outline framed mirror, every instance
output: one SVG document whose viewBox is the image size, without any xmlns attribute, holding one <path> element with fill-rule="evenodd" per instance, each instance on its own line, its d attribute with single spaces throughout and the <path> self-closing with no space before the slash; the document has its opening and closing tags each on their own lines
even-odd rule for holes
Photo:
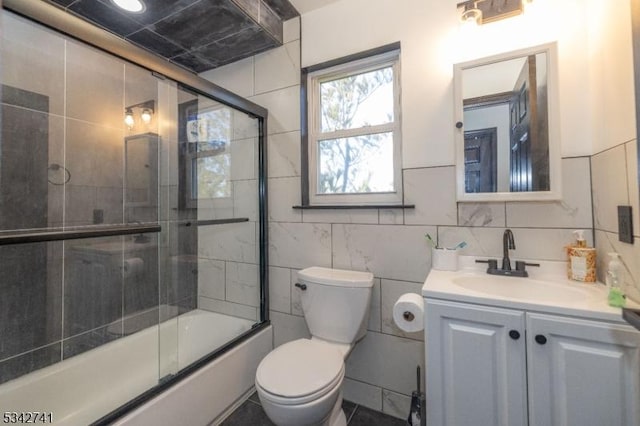
<svg viewBox="0 0 640 426">
<path fill-rule="evenodd" d="M 457 194 L 458 201 L 511 201 L 556 200 L 561 198 L 560 143 L 557 74 L 557 46 L 553 43 L 454 65 L 454 87 Z"/>
<path fill-rule="evenodd" d="M 125 138 L 125 204 L 128 209 L 138 207 L 154 207 L 158 205 L 158 167 L 157 169 L 159 151 L 158 142 L 159 136 L 154 133 L 146 133 L 129 136 Z"/>
</svg>

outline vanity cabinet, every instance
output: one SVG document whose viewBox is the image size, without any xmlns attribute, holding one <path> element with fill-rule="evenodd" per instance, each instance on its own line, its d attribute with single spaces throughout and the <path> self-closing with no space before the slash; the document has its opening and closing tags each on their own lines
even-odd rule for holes
<svg viewBox="0 0 640 426">
<path fill-rule="evenodd" d="M 426 330 L 426 366 L 427 424 L 434 426 L 496 425 L 567 426 L 618 426 L 640 425 L 640 333 L 627 325 L 594 320 L 528 312 L 518 310 L 425 298 Z"/>
</svg>

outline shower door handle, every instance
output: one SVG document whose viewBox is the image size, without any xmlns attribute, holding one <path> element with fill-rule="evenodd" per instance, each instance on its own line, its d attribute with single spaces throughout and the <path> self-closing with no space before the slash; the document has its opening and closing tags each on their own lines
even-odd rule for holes
<svg viewBox="0 0 640 426">
<path fill-rule="evenodd" d="M 294 285 L 302 290 L 306 290 L 307 288 L 306 284 L 297 283 Z"/>
</svg>

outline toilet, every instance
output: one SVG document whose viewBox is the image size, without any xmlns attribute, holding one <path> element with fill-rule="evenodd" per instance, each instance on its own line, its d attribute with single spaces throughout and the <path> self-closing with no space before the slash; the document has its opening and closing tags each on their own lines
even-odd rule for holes
<svg viewBox="0 0 640 426">
<path fill-rule="evenodd" d="M 268 417 L 278 426 L 346 426 L 346 418 L 342 408 L 342 387 L 345 371 L 345 361 L 354 346 L 366 333 L 373 282 L 372 273 L 314 267 L 298 271 L 298 281 L 296 289 L 300 294 L 304 316 L 311 334 L 311 339 L 300 339 L 286 343 L 273 350 L 262 360 L 257 369 L 255 384 L 262 405 Z"/>
</svg>

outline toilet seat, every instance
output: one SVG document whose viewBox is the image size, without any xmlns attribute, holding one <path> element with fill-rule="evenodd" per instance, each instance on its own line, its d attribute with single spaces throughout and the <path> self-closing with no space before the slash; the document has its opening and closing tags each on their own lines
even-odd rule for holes
<svg viewBox="0 0 640 426">
<path fill-rule="evenodd" d="M 307 339 L 301 339 L 284 344 L 277 348 L 266 356 L 259 365 L 256 374 L 256 385 L 268 399 L 277 404 L 286 405 L 293 405 L 302 404 L 319 399 L 342 384 L 345 368 L 342 354 L 336 349 L 325 344 Z"/>
</svg>

